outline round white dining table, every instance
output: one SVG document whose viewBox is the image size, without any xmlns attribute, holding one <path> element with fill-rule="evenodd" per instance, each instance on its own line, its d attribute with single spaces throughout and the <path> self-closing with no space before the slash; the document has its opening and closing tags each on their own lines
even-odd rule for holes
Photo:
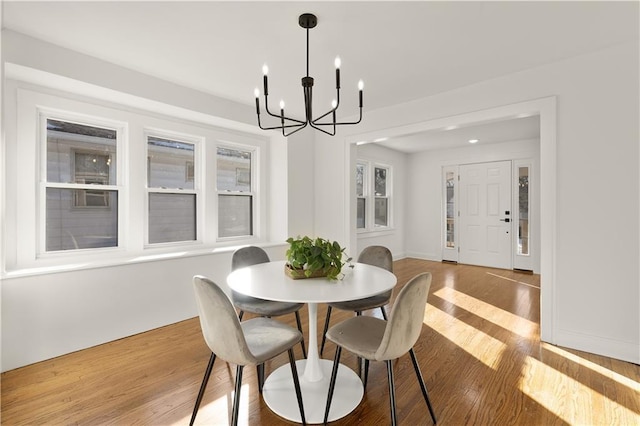
<svg viewBox="0 0 640 426">
<path fill-rule="evenodd" d="M 353 264 L 353 268 L 345 267 L 343 279 L 331 281 L 325 278 L 291 279 L 284 272 L 285 261 L 274 261 L 237 269 L 228 275 L 227 284 L 232 290 L 246 295 L 263 299 L 286 302 L 304 303 L 308 304 L 309 322 L 307 359 L 297 360 L 296 365 L 298 370 L 307 424 L 316 424 L 323 423 L 327 396 L 333 361 L 319 358 L 317 338 L 317 304 L 353 300 L 368 297 L 390 290 L 395 286 L 397 280 L 394 274 L 382 268 L 360 263 Z M 301 422 L 290 367 L 284 364 L 274 371 L 266 378 L 263 388 L 263 398 L 270 409 L 282 417 L 291 421 Z M 332 405 L 328 420 L 334 421 L 347 415 L 358 406 L 363 396 L 363 382 L 353 370 L 341 364 L 338 371 Z"/>
</svg>

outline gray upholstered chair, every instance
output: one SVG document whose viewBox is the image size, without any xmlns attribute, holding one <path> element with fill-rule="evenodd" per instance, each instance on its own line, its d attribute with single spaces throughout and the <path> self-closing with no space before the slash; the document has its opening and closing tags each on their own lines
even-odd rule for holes
<svg viewBox="0 0 640 426">
<path fill-rule="evenodd" d="M 280 302 L 261 299 L 245 295 L 232 291 L 232 302 L 239 311 L 239 317 L 241 321 L 245 312 L 247 312 L 266 317 L 273 317 L 293 313 L 294 312 L 298 329 L 302 334 L 302 328 L 299 314 L 299 310 L 305 305 L 302 303 L 294 303 Z M 260 248 L 255 246 L 248 246 L 239 249 L 234 252 L 232 258 L 232 271 L 244 267 L 257 264 L 270 262 L 267 252 Z M 303 357 L 306 358 L 306 353 L 304 337 L 300 343 L 302 349 Z"/>
<path fill-rule="evenodd" d="M 302 423 L 306 423 L 297 370 L 293 351 L 293 347 L 302 340 L 302 335 L 298 330 L 275 320 L 262 317 L 251 319 L 241 323 L 231 302 L 227 295 L 217 284 L 203 276 L 196 276 L 192 278 L 203 336 L 212 353 L 199 391 L 191 418 L 190 425 L 194 423 L 216 356 L 226 361 L 237 365 L 236 370 L 235 389 L 231 424 L 237 426 L 243 368 L 247 365 L 260 365 L 288 350 L 288 352 Z M 258 386 L 261 391 L 264 379 L 258 373 Z"/>
<path fill-rule="evenodd" d="M 384 319 L 388 319 L 386 313 L 384 306 L 388 304 L 392 294 L 392 289 L 381 294 L 361 299 L 349 301 L 330 303 L 328 304 L 324 327 L 322 335 L 322 339 L 320 351 L 320 355 L 322 355 L 326 341 L 326 333 L 329 327 L 332 308 L 343 310 L 356 312 L 357 315 L 361 315 L 362 311 L 378 308 L 380 308 Z M 393 258 L 389 249 L 383 246 L 374 246 L 367 246 L 359 255 L 357 262 L 380 267 L 393 273 Z"/>
<path fill-rule="evenodd" d="M 401 289 L 393 305 L 388 321 L 368 316 L 357 316 L 346 320 L 330 328 L 327 333 L 327 338 L 337 345 L 329 387 L 324 419 L 326 425 L 330 410 L 341 352 L 343 348 L 365 359 L 365 377 L 368 372 L 368 364 L 370 360 L 386 362 L 389 386 L 391 416 L 393 426 L 397 423 L 395 404 L 395 396 L 392 361 L 409 352 L 425 400 L 435 425 L 436 419 L 416 358 L 413 348 L 419 337 L 422 327 L 428 294 L 431 283 L 431 273 L 425 272 L 414 277 Z"/>
</svg>

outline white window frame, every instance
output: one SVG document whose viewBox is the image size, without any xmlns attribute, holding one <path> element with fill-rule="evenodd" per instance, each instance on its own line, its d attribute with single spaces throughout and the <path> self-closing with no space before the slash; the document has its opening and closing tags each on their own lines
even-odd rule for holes
<svg viewBox="0 0 640 426">
<path fill-rule="evenodd" d="M 40 183 L 36 202 L 38 206 L 38 226 L 36 231 L 37 239 L 36 258 L 42 258 L 63 256 L 69 253 L 77 254 L 79 252 L 98 251 L 98 252 L 119 250 L 122 246 L 123 231 L 120 225 L 124 216 L 122 202 L 126 189 L 124 184 L 123 171 L 126 157 L 125 148 L 125 141 L 128 124 L 106 118 L 79 114 L 74 112 L 44 107 L 37 107 L 38 125 L 38 142 L 40 154 L 38 179 Z M 47 182 L 47 123 L 49 119 L 96 127 L 111 129 L 116 131 L 116 184 L 99 185 L 99 190 L 117 192 L 118 202 L 118 245 L 113 247 L 93 248 L 86 248 L 51 251 L 46 251 L 46 215 L 47 189 L 51 188 L 62 189 L 97 189 L 95 185 L 74 183 Z"/>
<path fill-rule="evenodd" d="M 7 274 L 14 276 L 115 265 L 179 256 L 195 256 L 241 245 L 267 242 L 269 217 L 267 168 L 262 163 L 268 161 L 269 138 L 241 130 L 218 127 L 195 116 L 190 120 L 180 115 L 172 116 L 171 112 L 162 114 L 108 102 L 92 97 L 76 96 L 60 90 L 51 90 L 10 79 L 7 83 L 9 90 L 4 102 L 8 105 L 15 104 L 15 108 L 8 108 L 6 134 L 9 139 L 7 157 L 16 160 L 8 164 L 6 173 L 15 183 L 7 184 L 7 195 L 20 207 L 20 211 L 8 210 L 7 219 L 16 226 L 5 238 L 7 253 L 4 266 Z M 49 118 L 117 130 L 115 185 L 100 185 L 100 189 L 118 191 L 118 247 L 110 247 L 46 252 L 46 188 L 53 186 L 81 189 L 81 184 L 55 184 L 46 182 L 46 120 L 45 116 Z M 191 136 L 197 144 L 194 160 L 197 204 L 197 241 L 147 244 L 148 223 L 146 218 L 148 209 L 147 174 L 147 130 L 161 137 L 180 137 Z M 219 143 L 229 147 L 252 152 L 252 167 L 253 235 L 246 237 L 231 237 L 218 239 L 216 173 L 216 147 Z M 88 185 L 84 186 L 96 190 L 96 185 Z"/>
<path fill-rule="evenodd" d="M 166 130 L 146 128 L 144 132 L 145 153 L 145 164 L 146 176 L 145 183 L 146 195 L 144 205 L 145 216 L 144 243 L 144 248 L 180 246 L 195 244 L 201 244 L 203 239 L 202 224 L 203 226 L 203 212 L 201 173 L 203 153 L 204 137 L 183 133 L 173 132 Z M 154 243 L 149 243 L 149 227 L 150 223 L 149 214 L 149 201 L 151 194 L 164 194 L 195 195 L 196 199 L 195 213 L 196 239 L 190 240 L 170 242 Z M 149 165 L 148 160 L 149 156 L 148 143 L 149 137 L 156 137 L 194 145 L 194 189 L 176 188 L 166 188 L 150 187 L 148 179 L 149 173 L 148 169 Z"/>
<path fill-rule="evenodd" d="M 357 165 L 365 165 L 365 175 L 363 192 L 365 200 L 365 227 L 356 229 L 357 233 L 361 234 L 387 231 L 393 229 L 393 168 L 391 165 L 369 160 L 359 159 L 356 162 Z M 375 202 L 376 198 L 387 198 L 387 226 L 375 225 Z M 378 196 L 374 193 L 375 189 L 375 168 L 386 169 L 386 194 L 382 197 Z"/>
<path fill-rule="evenodd" d="M 216 241 L 223 243 L 256 239 L 259 234 L 260 224 L 258 213 L 260 210 L 259 206 L 261 205 L 259 197 L 260 191 L 255 189 L 260 187 L 260 172 L 260 148 L 256 146 L 224 141 L 221 140 L 216 143 L 214 155 L 215 161 L 215 173 L 213 179 L 213 185 L 215 189 L 215 193 L 216 217 L 219 217 L 219 204 L 218 200 L 220 195 L 239 195 L 251 197 L 251 227 L 252 233 L 251 235 L 223 237 L 219 236 L 219 224 L 216 219 Z M 223 190 L 218 190 L 217 179 L 217 154 L 218 148 L 223 148 L 232 150 L 248 152 L 251 154 L 250 171 L 250 192 Z"/>
</svg>

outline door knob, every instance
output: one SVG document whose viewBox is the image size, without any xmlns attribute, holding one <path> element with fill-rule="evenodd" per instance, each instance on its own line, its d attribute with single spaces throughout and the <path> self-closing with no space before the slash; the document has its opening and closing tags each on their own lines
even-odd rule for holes
<svg viewBox="0 0 640 426">
<path fill-rule="evenodd" d="M 500 219 L 500 221 L 504 221 L 504 222 L 508 223 L 510 222 L 510 218 L 506 218 L 504 219 Z"/>
</svg>

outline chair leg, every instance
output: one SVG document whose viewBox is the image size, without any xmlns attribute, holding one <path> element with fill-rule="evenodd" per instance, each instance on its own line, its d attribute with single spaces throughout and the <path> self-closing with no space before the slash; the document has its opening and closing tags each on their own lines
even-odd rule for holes
<svg viewBox="0 0 640 426">
<path fill-rule="evenodd" d="M 195 404 L 191 419 L 189 424 L 192 426 L 194 422 L 206 388 L 216 357 L 216 356 L 212 351 L 208 365 L 206 369 L 205 373 Z"/>
<path fill-rule="evenodd" d="M 384 320 L 388 320 L 387 316 L 386 311 L 383 306 L 380 307 Z"/>
<path fill-rule="evenodd" d="M 390 405 L 392 422 L 392 426 L 396 426 L 397 422 L 396 410 L 395 397 L 395 390 L 393 374 L 393 369 L 392 360 L 386 360 L 387 368 L 389 387 Z"/>
<path fill-rule="evenodd" d="M 335 387 L 336 380 L 340 357 L 342 349 L 342 347 L 337 345 L 334 359 L 331 378 L 330 380 L 328 394 L 324 418 L 324 424 L 326 425 L 328 421 L 329 411 L 330 413 L 330 407 L 332 400 Z"/>
<path fill-rule="evenodd" d="M 295 390 L 296 390 L 296 395 L 299 407 L 301 418 L 302 425 L 306 425 L 306 421 L 302 396 L 296 364 L 294 356 L 293 349 L 289 349 L 288 354 L 289 354 L 289 358 Z"/>
<path fill-rule="evenodd" d="M 327 310 L 324 327 L 322 335 L 322 339 L 320 351 L 320 356 L 322 356 L 326 340 L 326 333 L 329 327 L 331 313 L 332 309 L 331 306 L 327 306 Z"/>
<path fill-rule="evenodd" d="M 244 366 L 237 365 L 236 370 L 236 377 L 234 397 L 231 424 L 233 426 L 237 426 L 238 422 L 239 409 L 242 378 L 243 370 Z"/>
<path fill-rule="evenodd" d="M 264 382 L 264 375 L 265 367 L 264 363 L 256 366 L 258 381 L 258 389 L 260 394 L 262 394 Z"/>
<path fill-rule="evenodd" d="M 244 311 L 240 310 L 238 314 L 239 321 L 242 321 L 243 315 L 244 315 Z"/>
<path fill-rule="evenodd" d="M 431 403 L 427 391 L 426 386 L 423 379 L 415 354 L 412 347 L 409 352 L 411 356 L 412 361 L 416 374 L 418 380 L 425 400 L 427 404 L 430 413 L 434 424 L 438 423 L 437 422 L 436 417 Z"/>
<path fill-rule="evenodd" d="M 302 335 L 303 333 L 300 317 L 299 314 L 299 311 L 296 311 L 295 314 L 296 321 L 298 330 L 299 330 Z M 302 350 L 303 356 L 306 360 L 307 356 L 305 346 L 304 336 L 300 343 Z"/>
<path fill-rule="evenodd" d="M 365 366 L 364 375 L 363 386 L 363 390 L 366 390 L 366 387 L 368 379 L 369 364 L 369 360 L 367 359 L 364 360 Z"/>
</svg>

